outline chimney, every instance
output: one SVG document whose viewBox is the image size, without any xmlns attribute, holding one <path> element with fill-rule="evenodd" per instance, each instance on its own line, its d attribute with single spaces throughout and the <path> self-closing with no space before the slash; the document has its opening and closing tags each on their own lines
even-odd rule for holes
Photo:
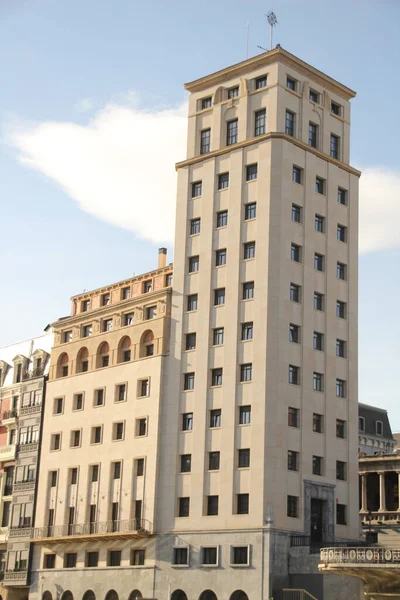
<svg viewBox="0 0 400 600">
<path fill-rule="evenodd" d="M 159 248 L 158 255 L 158 268 L 160 269 L 165 267 L 166 266 L 167 254 L 167 249 L 163 247 L 161 248 Z"/>
</svg>

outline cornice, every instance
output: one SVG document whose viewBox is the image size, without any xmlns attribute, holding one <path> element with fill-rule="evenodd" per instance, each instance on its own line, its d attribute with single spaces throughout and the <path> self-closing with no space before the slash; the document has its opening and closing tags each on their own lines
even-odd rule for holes
<svg viewBox="0 0 400 600">
<path fill-rule="evenodd" d="M 361 172 L 347 164 L 340 161 L 318 150 L 299 140 L 284 133 L 278 132 L 271 132 L 220 149 L 179 162 L 175 166 L 176 170 L 202 162 L 231 152 L 240 149 L 265 141 L 270 141 L 274 139 L 281 139 L 295 145 L 300 148 L 313 154 L 319 158 L 328 162 L 358 177 L 361 177 Z"/>
<path fill-rule="evenodd" d="M 293 68 L 302 74 L 347 100 L 356 97 L 356 92 L 303 61 L 287 51 L 280 47 L 274 49 L 223 69 L 193 81 L 185 84 L 185 89 L 193 93 L 225 82 L 233 78 L 242 76 L 254 70 L 268 66 L 275 62 L 281 62 Z"/>
</svg>

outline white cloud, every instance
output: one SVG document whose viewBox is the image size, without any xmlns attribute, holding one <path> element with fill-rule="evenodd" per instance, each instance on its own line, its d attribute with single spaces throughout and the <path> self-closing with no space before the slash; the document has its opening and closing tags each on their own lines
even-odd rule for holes
<svg viewBox="0 0 400 600">
<path fill-rule="evenodd" d="M 185 158 L 187 107 L 185 103 L 175 109 L 163 108 L 155 110 L 140 109 L 138 93 L 131 91 L 114 98 L 112 102 L 97 111 L 94 117 L 85 126 L 62 122 L 44 122 L 39 124 L 11 123 L 6 130 L 7 141 L 18 150 L 18 158 L 23 164 L 39 171 L 61 186 L 68 195 L 77 202 L 81 209 L 102 220 L 132 231 L 137 235 L 156 243 L 172 243 L 175 215 L 176 177 L 174 163 Z M 364 169 L 360 182 L 360 253 L 400 248 L 398 225 L 400 218 L 400 172 L 378 167 Z M 79 105 L 81 110 L 94 108 L 91 99 L 84 99 Z"/>
<path fill-rule="evenodd" d="M 42 173 L 61 186 L 66 193 L 77 202 L 80 208 L 102 220 L 130 230 L 140 237 L 156 243 L 172 243 L 174 235 L 176 183 L 175 162 L 185 157 L 187 118 L 187 104 L 174 109 L 146 110 L 135 107 L 131 99 L 136 98 L 134 92 L 124 104 L 109 104 L 102 108 L 86 126 L 60 122 L 45 122 L 38 124 L 15 123 L 5 128 L 6 139 L 10 145 L 16 148 L 21 163 Z"/>
<path fill-rule="evenodd" d="M 400 173 L 383 167 L 367 168 L 363 171 L 360 181 L 360 224 L 359 247 L 361 253 L 400 248 L 400 236 L 398 230 L 398 224 L 400 220 Z"/>
</svg>

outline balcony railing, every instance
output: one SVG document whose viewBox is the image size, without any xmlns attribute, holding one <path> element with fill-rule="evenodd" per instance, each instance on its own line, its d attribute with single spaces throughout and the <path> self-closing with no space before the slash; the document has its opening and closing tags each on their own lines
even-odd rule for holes
<svg viewBox="0 0 400 600">
<path fill-rule="evenodd" d="M 7 421 L 5 420 L 15 419 L 18 415 L 18 410 L 16 409 L 9 409 L 11 410 L 4 411 L 1 417 L 2 422 Z"/>
<path fill-rule="evenodd" d="M 35 479 L 31 479 L 25 481 L 15 482 L 12 489 L 13 493 L 18 492 L 23 492 L 33 490 L 35 486 Z"/>
<path fill-rule="evenodd" d="M 354 547 L 363 546 L 366 542 L 363 540 L 359 540 L 343 541 L 339 540 L 333 541 L 315 541 L 311 539 L 311 536 L 303 535 L 292 535 L 290 538 L 290 547 L 310 547 L 310 554 L 318 554 L 324 546 L 326 546 L 328 543 L 330 548 L 339 548 Z"/>
<path fill-rule="evenodd" d="M 396 510 L 389 511 L 388 509 L 384 511 L 372 511 L 369 513 L 361 513 L 362 520 L 364 525 L 369 525 L 369 516 L 371 516 L 371 523 L 379 524 L 388 521 L 392 521 L 400 522 L 400 512 Z"/>
<path fill-rule="evenodd" d="M 351 564 L 366 565 L 382 564 L 389 565 L 391 564 L 400 566 L 400 548 L 380 547 L 359 547 L 337 548 L 328 547 L 321 549 L 320 556 L 321 563 L 325 565 L 340 565 Z"/>
<path fill-rule="evenodd" d="M 24 583 L 27 584 L 28 573 L 27 569 L 16 569 L 14 570 L 6 570 L 4 574 L 4 585 L 20 585 Z"/>
<path fill-rule="evenodd" d="M 0 448 L 0 461 L 10 460 L 11 459 L 15 458 L 16 450 L 16 445 L 14 444 L 9 444 L 9 445 L 1 447 Z"/>
<path fill-rule="evenodd" d="M 152 524 L 148 520 L 140 519 L 131 519 L 129 520 L 123 520 L 87 523 L 81 524 L 67 524 L 63 525 L 34 528 L 32 532 L 32 538 L 35 540 L 60 540 L 65 539 L 65 542 L 72 538 L 81 538 L 126 537 L 144 537 L 152 534 Z"/>
<path fill-rule="evenodd" d="M 36 404 L 21 407 L 20 412 L 20 417 L 24 416 L 37 413 L 40 413 L 42 409 L 42 404 L 41 402 Z"/>
<path fill-rule="evenodd" d="M 22 380 L 26 380 L 31 379 L 38 377 L 40 377 L 44 375 L 44 367 L 41 367 L 33 369 L 30 371 L 24 371 L 22 375 Z"/>
<path fill-rule="evenodd" d="M 23 453 L 27 453 L 32 451 L 36 451 L 38 448 L 38 442 L 36 441 L 37 442 L 32 442 L 21 444 L 18 447 L 18 451 L 20 454 Z M 0 458 L 1 460 L 1 456 Z"/>
</svg>

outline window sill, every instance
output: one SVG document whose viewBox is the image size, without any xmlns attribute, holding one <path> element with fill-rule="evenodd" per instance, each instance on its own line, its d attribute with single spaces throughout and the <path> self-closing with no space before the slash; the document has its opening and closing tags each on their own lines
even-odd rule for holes
<svg viewBox="0 0 400 600">
<path fill-rule="evenodd" d="M 250 568 L 251 565 L 249 564 L 230 564 L 228 565 L 232 568 Z"/>
<path fill-rule="evenodd" d="M 189 568 L 190 565 L 189 564 L 181 565 L 175 564 L 171 564 L 171 567 L 174 568 L 179 568 L 177 569 L 184 568 Z"/>
<path fill-rule="evenodd" d="M 200 563 L 199 568 L 214 568 L 212 569 L 218 568 L 221 566 L 217 564 L 201 564 Z"/>
<path fill-rule="evenodd" d="M 246 180 L 246 184 L 247 182 L 248 184 L 253 183 L 257 181 L 257 178 L 253 179 Z"/>
</svg>

